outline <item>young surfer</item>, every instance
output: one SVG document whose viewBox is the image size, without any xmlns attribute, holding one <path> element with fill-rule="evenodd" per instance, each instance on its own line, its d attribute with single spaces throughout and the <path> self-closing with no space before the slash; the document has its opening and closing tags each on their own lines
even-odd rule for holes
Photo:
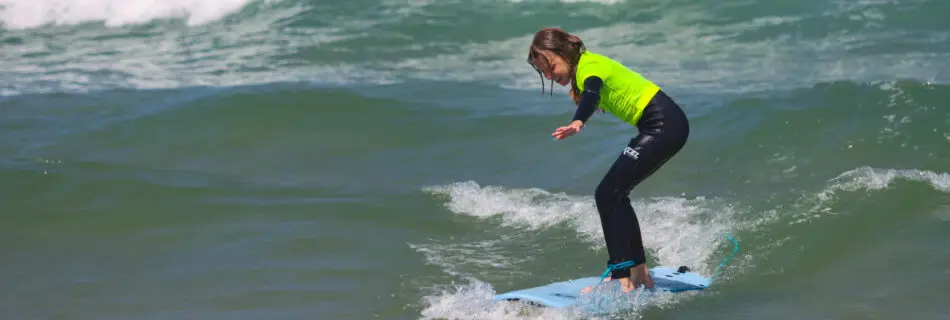
<svg viewBox="0 0 950 320">
<path fill-rule="evenodd" d="M 638 132 L 622 150 L 595 190 L 594 194 L 609 257 L 604 280 L 618 279 L 624 292 L 629 292 L 638 286 L 654 287 L 646 266 L 646 257 L 638 221 L 629 198 L 630 191 L 659 168 L 685 145 L 689 134 L 688 120 L 683 110 L 654 83 L 611 58 L 588 51 L 580 38 L 559 28 L 544 28 L 536 33 L 529 50 L 528 62 L 540 75 L 563 86 L 571 85 L 570 94 L 577 107 L 571 122 L 556 129 L 552 135 L 557 141 L 569 137 L 579 132 L 598 107 L 637 128 Z M 588 293 L 590 286 L 582 291 Z"/>
</svg>

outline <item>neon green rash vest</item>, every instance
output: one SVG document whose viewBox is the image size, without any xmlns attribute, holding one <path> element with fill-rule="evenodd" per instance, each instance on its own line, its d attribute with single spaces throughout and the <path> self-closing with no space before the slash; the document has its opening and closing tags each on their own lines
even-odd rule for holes
<svg viewBox="0 0 950 320">
<path fill-rule="evenodd" d="M 581 56 L 576 69 L 575 82 L 582 93 L 584 89 L 583 85 L 585 78 L 592 76 L 598 76 L 604 82 L 600 92 L 600 100 L 598 106 L 611 113 L 622 120 L 635 126 L 642 115 L 644 109 L 655 94 L 660 90 L 658 86 L 638 73 L 631 70 L 618 62 L 600 54 L 585 51 Z"/>
</svg>

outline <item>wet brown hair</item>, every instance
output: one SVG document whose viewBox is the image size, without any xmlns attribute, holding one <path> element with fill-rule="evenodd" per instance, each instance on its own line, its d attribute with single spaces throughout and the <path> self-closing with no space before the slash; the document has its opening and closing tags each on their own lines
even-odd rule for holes
<svg viewBox="0 0 950 320">
<path fill-rule="evenodd" d="M 561 57 L 570 64 L 571 82 L 571 98 L 577 103 L 576 97 L 580 97 L 580 91 L 575 82 L 575 74 L 577 65 L 582 53 L 586 51 L 586 47 L 580 38 L 559 28 L 553 27 L 548 27 L 540 30 L 536 33 L 530 46 L 527 61 L 538 73 L 542 80 L 542 95 L 544 91 L 543 76 L 542 72 L 534 62 L 537 58 L 546 59 L 541 53 L 541 51 L 549 51 Z M 552 93 L 553 95 L 553 80 L 551 80 Z M 550 66 L 549 62 L 545 63 Z"/>
</svg>

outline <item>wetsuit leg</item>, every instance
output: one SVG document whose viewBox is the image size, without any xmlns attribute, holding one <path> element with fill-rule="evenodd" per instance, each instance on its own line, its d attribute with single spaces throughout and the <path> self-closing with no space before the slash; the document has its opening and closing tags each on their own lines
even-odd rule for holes
<svg viewBox="0 0 950 320">
<path fill-rule="evenodd" d="M 685 115 L 681 108 L 660 90 L 647 106 L 637 126 L 640 132 L 634 137 L 620 154 L 595 190 L 595 201 L 600 217 L 609 256 L 608 264 L 614 264 L 628 261 L 632 261 L 637 265 L 644 263 L 646 259 L 640 229 L 635 212 L 630 202 L 629 195 L 633 188 L 651 175 L 680 150 L 685 144 L 689 134 L 689 126 Z M 629 276 L 629 269 L 613 270 L 611 276 L 615 279 Z"/>
</svg>

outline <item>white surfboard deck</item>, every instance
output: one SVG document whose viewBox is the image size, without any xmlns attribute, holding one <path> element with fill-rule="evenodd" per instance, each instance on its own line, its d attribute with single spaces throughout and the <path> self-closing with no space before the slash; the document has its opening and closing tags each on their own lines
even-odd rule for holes
<svg viewBox="0 0 950 320">
<path fill-rule="evenodd" d="M 573 306 L 581 297 L 581 292 L 585 287 L 600 284 L 602 278 L 593 276 L 552 283 L 540 286 L 512 291 L 496 295 L 493 301 L 518 301 L 550 308 L 564 308 Z M 678 268 L 661 266 L 648 269 L 655 284 L 652 291 L 679 292 L 706 289 L 711 283 L 711 279 L 689 271 L 683 267 Z"/>
</svg>

